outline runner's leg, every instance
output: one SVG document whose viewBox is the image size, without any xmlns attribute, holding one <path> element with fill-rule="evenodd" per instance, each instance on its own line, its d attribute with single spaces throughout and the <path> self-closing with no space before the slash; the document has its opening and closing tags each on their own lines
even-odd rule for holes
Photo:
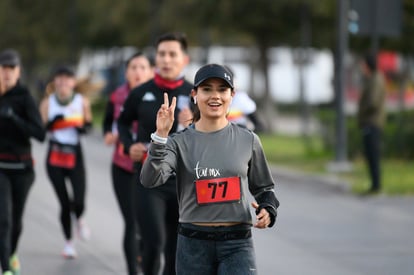
<svg viewBox="0 0 414 275">
<path fill-rule="evenodd" d="M 127 264 L 129 275 L 135 275 L 137 272 L 137 251 L 138 246 L 136 236 L 137 232 L 136 217 L 136 207 L 135 203 L 136 191 L 136 183 L 133 182 L 133 175 L 129 172 L 124 170 L 113 164 L 112 165 L 112 179 L 114 191 L 123 217 L 124 223 L 123 249 Z"/>
</svg>

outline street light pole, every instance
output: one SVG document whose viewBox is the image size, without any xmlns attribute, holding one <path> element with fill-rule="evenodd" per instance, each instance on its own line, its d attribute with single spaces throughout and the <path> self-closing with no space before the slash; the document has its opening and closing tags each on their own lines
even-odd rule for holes
<svg viewBox="0 0 414 275">
<path fill-rule="evenodd" d="M 348 47 L 348 25 L 347 27 L 348 18 L 349 0 L 337 0 L 337 16 L 338 20 L 337 31 L 338 34 L 337 39 L 337 47 L 335 55 L 335 92 L 336 98 L 335 102 L 336 118 L 336 133 L 335 156 L 335 161 L 329 164 L 328 170 L 340 172 L 343 171 L 348 171 L 352 168 L 347 160 L 347 143 L 346 120 L 344 109 L 345 101 L 345 64 L 344 60 Z"/>
</svg>

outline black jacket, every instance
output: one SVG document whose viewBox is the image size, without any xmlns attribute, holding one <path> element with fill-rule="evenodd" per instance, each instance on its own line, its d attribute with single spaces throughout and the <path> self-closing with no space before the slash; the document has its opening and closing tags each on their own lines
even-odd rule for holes
<svg viewBox="0 0 414 275">
<path fill-rule="evenodd" d="M 39 110 L 33 98 L 27 89 L 18 84 L 1 96 L 0 94 L 0 164 L 3 163 L 3 166 L 8 163 L 13 164 L 25 163 L 25 167 L 32 167 L 32 162 L 31 147 L 30 138 L 33 137 L 40 141 L 44 141 L 46 132 L 42 122 Z"/>
<path fill-rule="evenodd" d="M 120 139 L 124 145 L 124 152 L 128 154 L 130 146 L 135 142 L 149 143 L 151 141 L 150 134 L 156 131 L 156 119 L 158 110 L 164 102 L 164 92 L 168 93 L 169 100 L 171 103 L 173 97 L 177 97 L 177 102 L 179 101 L 179 96 L 189 97 L 193 85 L 185 80 L 182 85 L 170 90 L 161 88 L 157 86 L 154 80 L 150 80 L 132 90 L 125 102 L 123 106 L 123 109 L 118 120 L 118 129 Z M 132 123 L 134 120 L 138 121 L 138 131 L 135 141 L 130 131 Z M 175 120 L 172 128 L 171 133 L 175 132 L 177 128 L 178 115 L 179 111 L 177 103 L 175 115 Z"/>
</svg>

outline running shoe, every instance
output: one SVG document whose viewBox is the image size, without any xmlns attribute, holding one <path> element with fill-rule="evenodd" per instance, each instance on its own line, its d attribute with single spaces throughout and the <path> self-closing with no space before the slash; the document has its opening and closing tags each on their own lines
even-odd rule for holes
<svg viewBox="0 0 414 275">
<path fill-rule="evenodd" d="M 20 262 L 18 258 L 17 254 L 13 254 L 10 258 L 9 263 L 10 268 L 13 274 L 14 275 L 20 275 L 21 265 L 20 267 Z"/>
<path fill-rule="evenodd" d="M 91 233 L 90 229 L 86 223 L 85 223 L 83 219 L 78 219 L 77 222 L 77 227 L 78 237 L 83 240 L 86 241 L 90 240 Z"/>
<path fill-rule="evenodd" d="M 66 259 L 73 259 L 77 257 L 77 254 L 75 249 L 72 243 L 73 242 L 68 241 L 67 243 L 66 241 L 64 248 L 62 252 L 62 256 Z"/>
<path fill-rule="evenodd" d="M 13 275 L 13 272 L 11 271 L 6 271 L 2 274 L 5 275 Z"/>
</svg>

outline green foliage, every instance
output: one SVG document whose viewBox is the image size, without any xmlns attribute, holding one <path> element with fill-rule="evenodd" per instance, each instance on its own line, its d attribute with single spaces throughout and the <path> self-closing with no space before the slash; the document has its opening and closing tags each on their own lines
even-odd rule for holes
<svg viewBox="0 0 414 275">
<path fill-rule="evenodd" d="M 414 120 L 414 110 L 409 111 L 390 114 L 388 117 L 387 124 L 384 130 L 384 156 L 389 157 L 398 158 L 411 160 L 414 159 L 414 124 L 412 123 Z"/>
<path fill-rule="evenodd" d="M 94 128 L 99 130 L 102 129 L 103 120 L 105 112 L 105 109 L 107 104 L 108 98 L 104 97 L 100 97 L 95 101 L 94 101 L 92 105 L 93 121 Z"/>
<path fill-rule="evenodd" d="M 13 47 L 19 49 L 26 58 L 34 62 L 73 58 L 79 55 L 79 51 L 86 47 L 106 47 L 130 45 L 143 47 L 153 43 L 152 38 L 165 31 L 178 30 L 188 33 L 191 45 L 200 45 L 206 41 L 227 45 L 245 45 L 262 44 L 268 46 L 287 45 L 296 46 L 300 45 L 300 29 L 301 15 L 304 9 L 308 10 L 310 15 L 311 43 L 312 47 L 334 48 L 337 15 L 336 8 L 337 1 L 327 0 L 314 1 L 308 0 L 258 0 L 254 2 L 250 0 L 211 0 L 207 1 L 187 0 L 180 1 L 168 0 L 139 1 L 129 0 L 115 2 L 110 0 L 84 1 L 44 0 L 35 2 L 27 0 L 2 0 L 0 4 L 0 28 L 2 32 L 0 48 Z M 414 48 L 414 40 L 410 38 L 414 30 L 414 2 L 410 0 L 403 0 L 402 32 L 400 38 L 383 38 L 380 44 L 385 48 L 409 52 Z M 352 50 L 365 50 L 369 38 L 351 37 L 350 44 Z"/>
<path fill-rule="evenodd" d="M 260 134 L 260 138 L 268 160 L 271 163 L 283 166 L 292 167 L 299 167 L 305 171 L 309 171 L 321 173 L 324 172 L 326 163 L 332 159 L 332 155 L 323 148 L 322 140 L 319 137 L 315 136 L 310 137 L 306 140 L 302 138 L 298 137 L 264 134 Z"/>
<path fill-rule="evenodd" d="M 382 192 L 391 195 L 414 195 L 414 182 L 412 179 L 414 175 L 411 162 L 386 158 L 382 160 L 381 166 L 382 184 Z M 353 169 L 351 172 L 342 174 L 341 177 L 351 183 L 352 191 L 356 193 L 363 193 L 370 188 L 370 179 L 366 162 L 362 158 L 358 158 L 353 161 Z"/>
<path fill-rule="evenodd" d="M 387 122 L 383 131 L 383 156 L 389 158 L 394 158 L 408 160 L 414 160 L 414 143 L 412 142 L 414 139 L 414 124 L 411 122 L 414 121 L 414 110 L 409 111 L 389 113 L 387 117 Z M 325 109 L 317 111 L 317 116 L 323 127 L 321 133 L 321 137 L 326 151 L 335 151 L 335 111 L 332 109 Z M 357 125 L 356 119 L 353 115 L 346 118 L 348 157 L 354 159 L 361 155 L 362 148 L 360 131 Z"/>
<path fill-rule="evenodd" d="M 324 175 L 329 173 L 326 168 L 327 163 L 331 162 L 333 159 L 332 153 L 326 152 L 323 148 L 321 138 L 316 136 L 312 137 L 312 142 L 314 145 L 314 150 L 310 152 L 301 137 L 293 136 L 267 135 L 259 135 L 268 160 L 271 164 L 289 168 L 294 171 L 296 170 L 301 173 L 306 173 Z M 394 195 L 414 195 L 414 171 L 412 168 L 412 162 L 390 158 L 382 158 L 382 191 L 387 194 Z M 355 156 L 352 160 L 352 171 L 336 175 L 350 184 L 354 193 L 362 193 L 369 189 L 370 185 L 370 179 L 368 173 L 367 166 L 362 156 Z"/>
</svg>

